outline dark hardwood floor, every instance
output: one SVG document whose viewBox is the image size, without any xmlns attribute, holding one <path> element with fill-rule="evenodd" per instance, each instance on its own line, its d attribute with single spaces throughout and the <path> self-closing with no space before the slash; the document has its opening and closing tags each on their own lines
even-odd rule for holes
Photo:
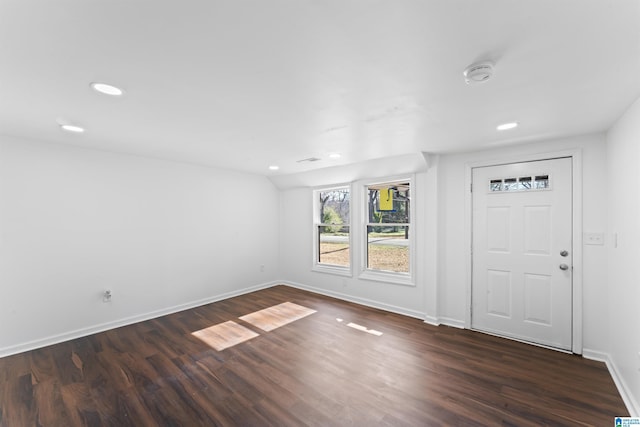
<svg viewBox="0 0 640 427">
<path fill-rule="evenodd" d="M 361 306 L 284 286 L 278 286 L 265 290 L 29 352 L 0 359 L 0 426 L 272 426 L 379 426 L 468 426 L 613 425 L 614 415 L 629 415 L 604 364 L 574 356 L 465 330 L 427 325 L 419 320 Z M 240 317 L 287 301 L 317 311 L 268 333 L 243 321 Z M 218 352 L 191 333 L 230 320 L 260 335 Z M 379 336 L 347 325 L 351 323 L 383 333 Z"/>
</svg>

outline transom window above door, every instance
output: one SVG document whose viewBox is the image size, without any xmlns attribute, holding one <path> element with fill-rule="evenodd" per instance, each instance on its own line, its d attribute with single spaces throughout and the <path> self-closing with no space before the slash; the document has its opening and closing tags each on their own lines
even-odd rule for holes
<svg viewBox="0 0 640 427">
<path fill-rule="evenodd" d="M 504 192 L 540 190 L 546 190 L 550 189 L 550 181 L 549 174 L 540 174 L 542 175 L 520 176 L 490 179 L 488 189 L 490 193 L 499 192 Z"/>
</svg>

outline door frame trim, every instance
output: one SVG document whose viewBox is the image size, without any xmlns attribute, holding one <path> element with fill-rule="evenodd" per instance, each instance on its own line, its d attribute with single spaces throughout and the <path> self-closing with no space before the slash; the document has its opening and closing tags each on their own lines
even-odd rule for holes
<svg viewBox="0 0 640 427">
<path fill-rule="evenodd" d="M 582 149 L 576 149 L 559 151 L 517 156 L 508 156 L 491 160 L 468 162 L 465 165 L 465 246 L 467 251 L 465 264 L 466 274 L 465 329 L 471 329 L 472 289 L 472 223 L 473 219 L 471 186 L 472 182 L 472 168 L 496 166 L 515 163 L 547 160 L 568 157 L 572 159 L 572 235 L 573 257 L 572 308 L 572 353 L 582 354 L 583 348 L 583 262 L 582 213 L 583 199 L 582 176 Z"/>
</svg>

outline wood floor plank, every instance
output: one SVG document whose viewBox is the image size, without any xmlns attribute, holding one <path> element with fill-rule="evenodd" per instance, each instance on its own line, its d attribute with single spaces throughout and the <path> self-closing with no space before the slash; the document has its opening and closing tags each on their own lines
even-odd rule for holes
<svg viewBox="0 0 640 427">
<path fill-rule="evenodd" d="M 33 391 L 34 404 L 37 412 L 37 417 L 38 425 L 46 426 L 55 425 L 59 420 L 68 418 L 67 410 L 64 403 L 61 388 L 61 383 L 51 379 L 35 384 Z"/>
<path fill-rule="evenodd" d="M 2 404 L 0 404 L 0 413 L 2 416 L 2 426 L 10 426 L 14 425 L 23 426 L 34 425 L 37 418 L 37 409 L 34 400 L 33 385 L 31 379 L 31 375 L 27 374 L 17 377 L 13 377 L 2 384 L 1 388 L 2 392 L 0 396 L 2 399 Z"/>
<path fill-rule="evenodd" d="M 432 326 L 415 319 L 284 286 L 275 287 L 33 351 L 0 359 L 0 427 L 45 426 L 270 426 L 341 426 L 345 425 L 406 426 L 459 426 L 489 425 L 534 426 L 611 425 L 612 417 L 629 415 L 604 364 L 575 356 L 466 330 Z M 218 351 L 192 334 L 226 322 L 238 322 L 258 336 Z M 268 320 L 269 308 L 288 302 L 315 311 L 313 315 L 291 323 L 280 313 Z M 244 323 L 240 318 L 256 311 L 261 319 L 285 325 L 277 328 Z M 348 323 L 360 325 L 360 329 L 349 328 Z M 381 332 L 379 336 L 366 332 L 372 330 Z"/>
</svg>

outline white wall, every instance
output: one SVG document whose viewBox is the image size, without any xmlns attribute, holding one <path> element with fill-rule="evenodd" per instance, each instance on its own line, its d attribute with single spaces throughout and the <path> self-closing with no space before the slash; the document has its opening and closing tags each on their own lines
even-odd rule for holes
<svg viewBox="0 0 640 427">
<path fill-rule="evenodd" d="M 313 187 L 286 189 L 281 190 L 281 210 L 280 271 L 288 283 L 318 292 L 420 318 L 429 318 L 435 309 L 435 304 L 427 305 L 427 301 L 433 302 L 435 293 L 435 253 L 436 249 L 435 232 L 435 207 L 427 204 L 427 193 L 433 191 L 437 167 L 432 165 L 429 171 L 416 173 L 412 190 L 416 213 L 412 227 L 416 234 L 415 246 L 416 254 L 415 286 L 359 279 L 359 264 L 353 265 L 353 277 L 345 277 L 322 272 L 312 271 L 313 261 Z M 345 183 L 338 181 L 349 172 L 343 169 L 334 177 L 327 175 L 323 184 L 327 186 Z M 371 170 L 370 178 L 383 179 L 375 170 Z M 352 219 L 352 228 L 358 226 L 357 217 Z M 352 212 L 359 212 L 354 205 L 356 201 L 352 200 Z M 351 251 L 358 252 L 354 244 Z M 356 253 L 354 259 L 359 259 Z"/>
<path fill-rule="evenodd" d="M 442 156 L 429 162 L 429 170 L 415 173 L 417 255 L 416 287 L 362 280 L 310 271 L 313 258 L 312 187 L 276 189 L 267 178 L 190 165 L 51 144 L 0 137 L 0 356 L 233 295 L 273 282 L 277 278 L 328 294 L 437 322 L 464 325 L 468 284 L 464 258 L 468 256 L 465 229 L 465 168 L 468 163 L 489 160 L 511 160 L 540 153 L 581 149 L 583 162 L 583 229 L 592 232 L 607 231 L 605 246 L 583 246 L 584 350 L 609 359 L 636 409 L 640 390 L 640 323 L 636 306 L 640 300 L 637 258 L 640 247 L 640 199 L 635 184 L 639 184 L 640 101 L 636 103 L 607 135 L 592 135 L 471 153 Z M 332 179 L 330 172 L 313 185 L 342 184 L 346 168 Z M 100 293 L 109 287 L 113 292 L 113 302 L 104 304 Z M 618 248 L 613 248 L 611 235 L 618 232 Z M 361 170 L 354 170 L 352 175 L 362 179 Z"/>
<path fill-rule="evenodd" d="M 266 178 L 197 166 L 51 144 L 0 137 L 0 329 L 0 356 L 167 312 L 181 307 L 239 293 L 248 288 L 270 282 L 277 278 L 278 210 L 278 191 Z M 101 294 L 106 289 L 113 290 L 112 302 L 103 304 Z"/>
<path fill-rule="evenodd" d="M 431 161 L 428 171 L 416 174 L 417 182 L 416 228 L 419 234 L 417 246 L 419 270 L 415 287 L 359 280 L 356 273 L 352 279 L 311 271 L 313 242 L 312 225 L 312 188 L 284 189 L 281 193 L 281 272 L 284 279 L 332 295 L 423 318 L 431 323 L 442 323 L 463 327 L 467 313 L 466 303 L 469 284 L 466 266 L 469 255 L 465 208 L 465 198 L 468 191 L 465 179 L 466 164 L 481 161 L 515 161 L 524 156 L 579 149 L 581 153 L 583 165 L 583 229 L 589 232 L 606 232 L 606 150 L 604 134 L 598 134 L 502 148 L 479 152 L 440 156 L 439 161 Z M 606 247 L 584 245 L 583 250 L 583 347 L 593 352 L 606 352 L 609 343 L 607 318 Z M 338 184 L 329 176 L 325 176 L 325 185 Z"/>
<path fill-rule="evenodd" d="M 444 156 L 440 158 L 439 167 L 438 217 L 439 222 L 438 301 L 440 318 L 446 323 L 458 325 L 464 324 L 467 313 L 468 275 L 465 262 L 469 255 L 467 235 L 469 229 L 464 227 L 469 221 L 465 210 L 465 198 L 468 193 L 465 170 L 467 164 L 488 161 L 514 161 L 522 157 L 577 149 L 581 149 L 583 164 L 583 227 L 585 231 L 606 232 L 606 151 L 604 135 L 588 135 L 584 136 L 524 145 L 498 148 L 486 151 Z M 583 250 L 583 344 L 585 349 L 604 351 L 608 348 L 606 266 L 605 247 L 584 245 Z"/>
<path fill-rule="evenodd" d="M 607 134 L 608 176 L 609 238 L 614 241 L 617 234 L 617 244 L 608 244 L 608 276 L 606 281 L 608 288 L 608 304 L 607 311 L 609 315 L 608 333 L 610 337 L 609 356 L 611 363 L 627 393 L 628 406 L 632 407 L 636 417 L 640 415 L 640 227 L 640 99 L 632 105 Z"/>
</svg>

